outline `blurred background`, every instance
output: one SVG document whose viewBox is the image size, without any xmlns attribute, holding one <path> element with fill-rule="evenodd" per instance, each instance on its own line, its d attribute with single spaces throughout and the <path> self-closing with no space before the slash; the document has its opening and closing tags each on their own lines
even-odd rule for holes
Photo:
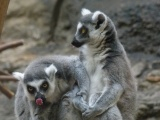
<svg viewBox="0 0 160 120">
<path fill-rule="evenodd" d="M 76 29 L 76 25 L 80 16 L 80 12 L 83 7 L 90 9 L 91 11 L 100 10 L 106 13 L 113 21 L 117 29 L 120 40 L 124 46 L 127 52 L 131 62 L 133 73 L 137 81 L 138 90 L 137 97 L 137 120 L 160 120 L 160 1 L 158 0 L 11 0 L 9 5 L 7 14 L 0 42 L 0 44 L 8 43 L 13 41 L 22 40 L 24 41 L 24 45 L 13 49 L 6 50 L 0 53 L 0 70 L 10 73 L 14 71 L 18 71 L 23 72 L 23 71 L 29 63 L 29 62 L 38 57 L 47 55 L 60 54 L 65 55 L 78 54 L 78 50 L 74 48 L 70 44 L 72 40 Z M 5 95 L 0 92 L 0 120 L 14 120 L 14 96 L 12 99 L 8 99 Z M 3 82 L 3 85 L 6 86 L 15 93 L 17 88 L 17 82 Z"/>
</svg>

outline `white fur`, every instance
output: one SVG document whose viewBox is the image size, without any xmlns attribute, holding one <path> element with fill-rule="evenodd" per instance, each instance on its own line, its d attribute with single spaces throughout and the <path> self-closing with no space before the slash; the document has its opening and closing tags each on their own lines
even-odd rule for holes
<svg viewBox="0 0 160 120">
<path fill-rule="evenodd" d="M 85 8 L 82 8 L 81 12 L 82 16 L 86 15 L 91 13 L 91 11 Z"/>
<path fill-rule="evenodd" d="M 17 79 L 21 81 L 24 79 L 24 74 L 19 72 L 15 72 L 11 74 Z"/>
<path fill-rule="evenodd" d="M 82 27 L 82 23 L 79 22 L 77 26 L 77 28 L 75 36 L 77 36 L 78 32 L 78 30 Z"/>
<path fill-rule="evenodd" d="M 77 30 L 75 36 L 77 36 L 78 32 L 78 30 L 82 27 L 82 23 L 79 22 L 77 26 Z"/>
<path fill-rule="evenodd" d="M 104 76 L 105 74 L 102 69 L 102 65 L 100 63 L 96 68 L 94 73 L 92 73 L 88 76 L 90 76 L 91 84 L 90 83 L 90 88 L 89 97 L 90 95 L 89 100 L 89 106 L 93 106 L 95 102 L 96 101 L 91 101 L 93 100 L 92 97 L 92 96 L 97 95 L 99 96 L 103 94 L 105 90 L 106 91 L 108 89 L 109 83 L 109 79 Z M 90 72 L 94 70 L 93 69 L 92 67 L 89 68 L 93 70 L 90 70 Z M 97 98 L 99 98 L 98 96 Z"/>
<path fill-rule="evenodd" d="M 44 80 L 35 80 L 27 83 L 29 84 L 27 85 L 34 86 L 32 87 L 36 88 L 37 91 L 39 91 L 39 86 L 42 84 Z M 22 84 L 24 91 L 25 95 L 27 96 L 29 100 L 35 100 L 35 97 L 29 93 L 28 92 L 25 84 L 24 83 Z"/>
<path fill-rule="evenodd" d="M 106 72 L 105 74 L 102 68 L 104 65 L 99 63 L 100 60 L 106 57 L 106 55 L 104 55 L 104 52 L 105 52 L 109 49 L 104 50 L 102 53 L 97 56 L 94 56 L 93 58 L 94 51 L 97 51 L 93 48 L 88 48 L 87 44 L 86 46 L 85 44 L 82 49 L 84 54 L 86 57 L 86 59 L 83 64 L 85 65 L 86 69 L 87 70 L 90 77 L 91 82 L 89 95 L 90 97 L 89 101 L 89 105 L 92 106 L 93 104 L 93 102 L 91 102 L 92 96 L 96 95 L 94 94 L 100 94 L 98 93 L 102 94 L 107 88 L 108 90 L 109 82 L 109 78 L 106 77 Z"/>
<path fill-rule="evenodd" d="M 82 27 L 82 23 L 79 22 L 77 26 L 77 30 L 81 28 Z"/>
<path fill-rule="evenodd" d="M 50 90 L 46 93 L 45 97 L 46 96 L 47 101 L 51 102 L 55 102 L 57 99 L 57 95 L 55 94 L 58 94 L 58 90 L 56 91 L 55 92 L 56 86 L 55 74 L 53 77 L 54 80 L 52 81 L 48 81 L 50 86 L 49 88 Z"/>
<path fill-rule="evenodd" d="M 47 75 L 50 76 L 50 74 L 56 73 L 57 72 L 57 68 L 52 64 L 50 66 L 44 69 Z"/>
<path fill-rule="evenodd" d="M 92 17 L 92 20 L 95 21 L 98 19 L 99 14 L 104 14 L 102 12 L 98 11 L 94 12 L 94 13 Z"/>
<path fill-rule="evenodd" d="M 45 93 L 40 93 L 43 94 L 46 96 L 47 101 L 52 102 L 53 102 L 53 99 L 55 99 L 53 95 L 55 91 L 55 80 L 51 81 L 53 82 L 48 81 L 50 86 L 49 88 L 50 90 L 49 91 Z M 41 79 L 38 80 L 34 79 L 36 80 L 26 83 L 29 85 L 34 87 L 34 89 L 35 87 L 38 92 L 40 88 L 40 87 L 45 80 Z M 26 95 L 30 100 L 34 100 L 35 98 L 33 95 L 29 94 L 26 88 L 26 85 L 23 84 L 24 91 Z"/>
<path fill-rule="evenodd" d="M 84 48 L 82 48 L 84 52 L 83 52 L 86 57 L 86 59 L 87 60 L 83 61 L 84 66 L 85 66 L 88 73 L 90 77 L 91 82 L 90 83 L 89 100 L 89 106 L 92 106 L 93 105 L 95 101 L 92 101 L 92 96 L 93 98 L 96 94 L 100 95 L 104 93 L 103 92 L 107 89 L 108 89 L 109 84 L 109 80 L 106 76 L 106 72 L 105 74 L 102 68 L 104 65 L 99 63 L 99 61 L 105 57 L 102 53 L 102 56 L 101 54 L 97 56 L 93 57 L 92 55 L 94 50 L 92 48 L 92 50 L 86 45 L 84 46 L 82 47 Z"/>
<path fill-rule="evenodd" d="M 107 20 L 107 16 L 102 12 L 101 11 L 98 11 L 94 12 L 94 13 L 92 17 L 92 20 L 95 21 L 97 21 L 99 15 L 102 14 L 105 18 L 105 22 Z"/>
<path fill-rule="evenodd" d="M 40 87 L 44 81 L 43 79 L 41 80 L 36 80 L 29 82 L 28 81 L 28 85 L 35 87 L 37 90 L 38 92 Z"/>
</svg>

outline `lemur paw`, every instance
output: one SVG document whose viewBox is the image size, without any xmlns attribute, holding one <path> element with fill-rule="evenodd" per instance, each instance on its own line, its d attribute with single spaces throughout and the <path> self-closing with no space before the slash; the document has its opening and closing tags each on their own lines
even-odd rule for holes
<svg viewBox="0 0 160 120">
<path fill-rule="evenodd" d="M 73 99 L 73 103 L 76 109 L 80 110 L 82 113 L 86 111 L 88 108 L 89 107 L 85 101 L 78 99 Z M 78 98 L 79 98 L 79 97 L 78 96 Z"/>
<path fill-rule="evenodd" d="M 69 106 L 71 103 L 69 99 L 70 98 L 65 98 L 65 96 L 62 100 L 62 104 L 65 106 Z"/>
<path fill-rule="evenodd" d="M 84 100 L 85 102 L 87 98 L 87 92 L 83 90 L 80 90 L 77 94 L 77 95 L 82 97 Z"/>
<path fill-rule="evenodd" d="M 70 99 L 71 93 L 69 92 L 65 94 L 64 94 L 61 99 L 63 104 L 66 106 L 69 106 L 71 104 L 70 101 L 71 103 Z"/>
<path fill-rule="evenodd" d="M 61 99 L 69 98 L 73 96 L 71 92 L 67 92 L 67 93 L 63 95 Z"/>
<path fill-rule="evenodd" d="M 83 111 L 82 115 L 84 119 L 85 120 L 91 120 L 101 113 L 101 110 L 97 109 L 93 107 L 88 108 L 84 113 Z"/>
</svg>

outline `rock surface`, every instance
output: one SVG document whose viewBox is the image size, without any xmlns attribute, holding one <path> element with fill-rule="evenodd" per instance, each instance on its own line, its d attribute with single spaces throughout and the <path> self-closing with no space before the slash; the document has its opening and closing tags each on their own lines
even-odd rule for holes
<svg viewBox="0 0 160 120">
<path fill-rule="evenodd" d="M 158 70 L 154 70 L 152 71 L 148 74 L 146 79 L 151 82 L 160 82 L 160 69 Z"/>
<path fill-rule="evenodd" d="M 138 77 L 142 75 L 142 74 L 146 69 L 147 66 L 145 62 L 140 62 L 138 63 L 132 67 L 132 70 L 134 77 Z"/>
<path fill-rule="evenodd" d="M 160 69 L 160 61 L 153 61 L 151 65 L 151 68 L 154 69 Z"/>
</svg>

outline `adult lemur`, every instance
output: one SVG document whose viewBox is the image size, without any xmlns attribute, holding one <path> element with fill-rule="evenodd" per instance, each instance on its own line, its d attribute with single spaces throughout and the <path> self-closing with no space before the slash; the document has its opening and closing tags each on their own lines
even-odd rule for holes
<svg viewBox="0 0 160 120">
<path fill-rule="evenodd" d="M 135 109 L 136 93 L 136 86 L 130 70 L 130 65 L 125 51 L 118 38 L 116 30 L 114 25 L 110 18 L 103 13 L 104 12 L 97 11 L 93 13 L 86 9 L 82 9 L 82 17 L 79 22 L 77 26 L 77 30 L 73 42 L 72 40 L 72 44 L 76 47 L 80 48 L 80 58 L 88 73 L 90 78 L 90 86 L 88 103 L 89 105 L 88 109 L 83 112 L 84 118 L 94 120 L 92 119 L 102 115 L 106 111 L 117 105 L 122 115 L 123 120 L 134 120 Z"/>
<path fill-rule="evenodd" d="M 69 57 L 65 56 L 50 56 L 48 57 L 42 57 L 44 58 L 37 59 L 30 64 L 29 65 L 24 72 L 25 73 L 14 72 L 13 74 L 16 78 L 20 80 L 17 91 L 15 101 L 15 110 L 16 118 L 19 120 L 82 120 L 82 117 L 80 111 L 76 110 L 75 109 L 71 104 L 67 105 L 69 101 L 67 100 L 61 101 L 61 98 L 63 94 L 70 90 L 70 91 L 64 99 L 72 99 L 72 98 L 78 102 L 84 103 L 83 102 L 83 100 L 81 96 L 82 95 L 84 99 L 86 97 L 89 86 L 89 80 L 88 75 L 78 57 L 72 56 Z M 74 85 L 75 86 L 72 92 L 72 89 Z M 77 83 L 77 85 L 75 85 L 75 83 Z M 75 112 L 76 111 L 76 114 L 74 114 Z"/>
</svg>

